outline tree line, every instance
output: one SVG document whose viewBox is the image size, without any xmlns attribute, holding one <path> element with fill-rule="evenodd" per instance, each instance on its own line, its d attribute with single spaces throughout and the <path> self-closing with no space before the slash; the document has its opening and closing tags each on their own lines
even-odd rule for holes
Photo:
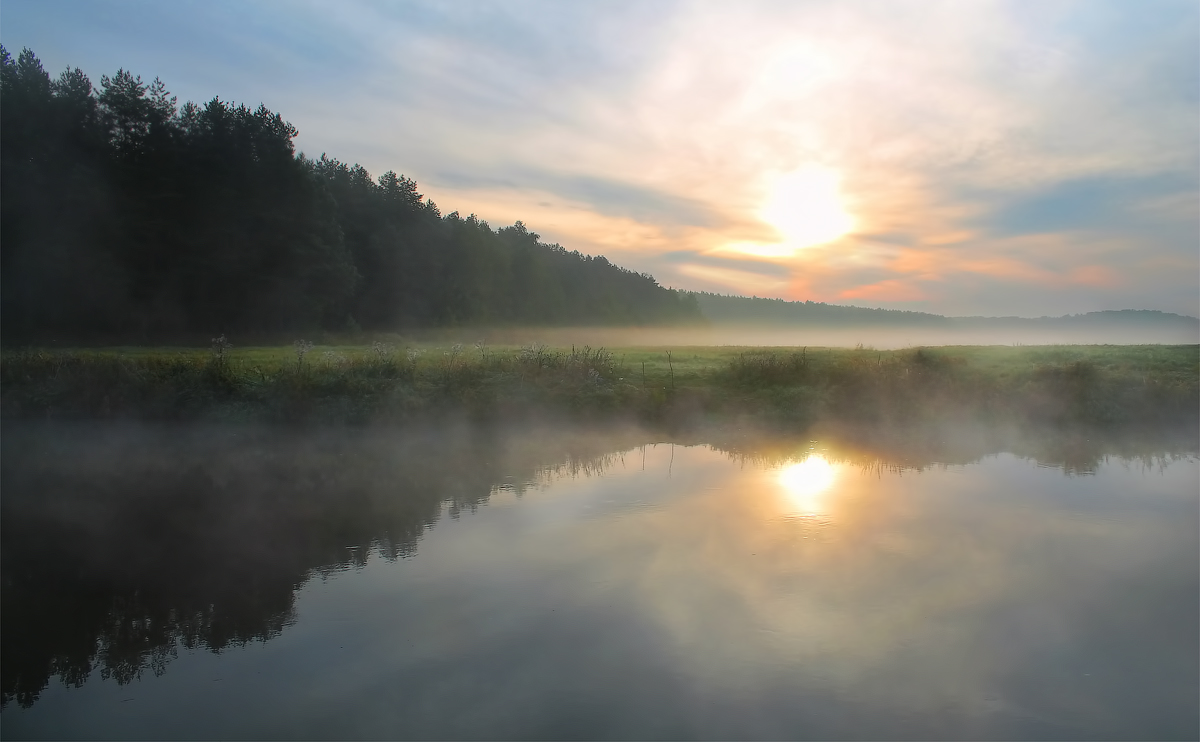
<svg viewBox="0 0 1200 742">
<path fill-rule="evenodd" d="M 297 129 L 277 113 L 214 98 L 203 105 L 177 102 L 158 78 L 149 83 L 125 70 L 101 78 L 98 89 L 78 67 L 51 78 L 33 52 L 25 48 L 15 59 L 0 46 L 0 328 L 6 343 L 93 337 L 144 339 L 211 333 L 274 334 L 320 329 L 392 331 L 415 327 L 473 324 L 650 324 L 701 321 L 694 296 L 662 287 L 653 278 L 544 241 L 520 222 L 497 230 L 473 215 L 443 214 L 412 180 L 390 171 L 374 179 L 364 168 L 324 156 L 313 160 L 294 150 Z"/>
<path fill-rule="evenodd" d="M 793 301 L 770 298 L 726 295 L 697 291 L 694 295 L 704 316 L 714 324 L 771 325 L 832 327 L 874 325 L 901 326 L 909 327 L 928 326 L 938 327 L 948 325 L 952 318 L 922 312 L 838 305 L 810 301 Z"/>
<path fill-rule="evenodd" d="M 714 325 L 754 325 L 827 328 L 872 326 L 887 327 L 953 329 L 1073 329 L 1106 328 L 1117 330 L 1126 328 L 1200 330 L 1198 318 L 1152 310 L 1112 310 L 1054 317 L 1023 318 L 1019 317 L 945 316 L 915 311 L 836 305 L 811 301 L 793 301 L 771 298 L 724 295 L 705 292 L 691 293 L 705 318 Z"/>
</svg>

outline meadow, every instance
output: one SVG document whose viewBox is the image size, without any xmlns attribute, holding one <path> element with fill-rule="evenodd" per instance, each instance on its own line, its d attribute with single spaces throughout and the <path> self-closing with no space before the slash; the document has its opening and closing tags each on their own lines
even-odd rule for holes
<svg viewBox="0 0 1200 742">
<path fill-rule="evenodd" d="M 5 418 L 192 420 L 352 423 L 411 420 L 458 415 L 477 420 L 546 416 L 585 420 L 628 418 L 644 422 L 680 423 L 697 420 L 746 420 L 800 427 L 823 421 L 904 426 L 935 421 L 1099 425 L 1194 425 L 1200 408 L 1200 346 L 952 346 L 881 351 L 868 348 L 625 347 L 615 348 L 524 346 L 401 341 L 329 346 L 300 341 L 284 346 L 235 347 L 220 337 L 209 348 L 123 347 L 88 349 L 7 349 L 0 357 L 0 414 Z"/>
</svg>

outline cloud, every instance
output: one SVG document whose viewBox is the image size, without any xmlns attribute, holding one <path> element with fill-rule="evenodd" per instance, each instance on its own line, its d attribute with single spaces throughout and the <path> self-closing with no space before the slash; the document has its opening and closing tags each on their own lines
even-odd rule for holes
<svg viewBox="0 0 1200 742">
<path fill-rule="evenodd" d="M 1121 282 L 1120 276 L 1110 267 L 1099 265 L 1079 266 L 1069 274 L 1069 280 L 1073 283 L 1090 286 L 1105 287 L 1118 286 Z"/>
<path fill-rule="evenodd" d="M 998 236 L 1086 229 L 1091 230 L 1130 230 L 1144 226 L 1139 210 L 1143 204 L 1178 194 L 1189 197 L 1194 201 L 1200 198 L 1195 175 L 1176 172 L 1161 172 L 1146 176 L 1109 175 L 1066 180 L 1015 194 L 990 194 L 985 200 L 995 204 L 982 221 L 981 226 Z"/>
<path fill-rule="evenodd" d="M 0 35 L 8 48 L 33 47 L 53 70 L 77 63 L 95 78 L 120 66 L 163 79 L 183 98 L 223 97 L 267 104 L 300 127 L 300 149 L 411 176 L 447 211 L 473 212 L 499 226 L 521 219 L 546 238 L 653 274 L 669 285 L 963 313 L 1059 313 L 1126 306 L 1200 313 L 1200 144 L 1195 135 L 1200 103 L 1200 7 L 1189 1 L 1136 5 L 1119 0 L 1075 2 L 604 3 L 325 3 L 186 4 L 59 5 L 8 0 Z M 822 171 L 836 179 L 851 233 L 830 243 L 795 250 L 765 218 L 788 173 Z"/>
<path fill-rule="evenodd" d="M 787 278 L 792 271 L 786 266 L 771 262 L 741 259 L 731 259 L 707 254 L 688 251 L 676 251 L 664 254 L 660 257 L 666 262 L 674 264 L 697 264 L 778 278 Z"/>
<path fill-rule="evenodd" d="M 683 263 L 678 268 L 678 273 L 699 282 L 699 288 L 717 293 L 739 293 L 747 295 L 768 296 L 777 296 L 787 291 L 788 282 L 787 278 L 776 278 L 753 272 L 733 268 L 691 263 Z"/>
<path fill-rule="evenodd" d="M 506 168 L 498 168 L 495 178 L 476 172 L 436 172 L 428 182 L 444 189 L 465 190 L 525 190 L 552 193 L 563 200 L 582 205 L 606 216 L 629 217 L 644 223 L 671 226 L 716 227 L 719 222 L 718 216 L 703 203 L 665 191 L 609 178 L 532 169 L 516 164 Z"/>
<path fill-rule="evenodd" d="M 844 290 L 838 294 L 839 298 L 848 299 L 860 299 L 872 302 L 908 302 L 929 299 L 928 295 L 918 287 L 910 283 L 895 279 L 888 279 L 876 283 Z"/>
</svg>

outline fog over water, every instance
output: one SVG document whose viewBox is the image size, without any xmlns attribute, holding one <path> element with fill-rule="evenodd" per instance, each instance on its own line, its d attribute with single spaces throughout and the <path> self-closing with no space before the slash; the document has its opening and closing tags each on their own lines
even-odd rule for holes
<svg viewBox="0 0 1200 742">
<path fill-rule="evenodd" d="M 669 435 L 633 427 L 447 425 L 421 428 L 297 428 L 6 422 L 0 470 L 3 562 L 3 730 L 11 738 L 346 737 L 1069 738 L 1196 737 L 1200 606 L 1200 463 L 1196 431 L 1086 432 L 965 428 L 789 434 L 732 426 Z"/>
</svg>

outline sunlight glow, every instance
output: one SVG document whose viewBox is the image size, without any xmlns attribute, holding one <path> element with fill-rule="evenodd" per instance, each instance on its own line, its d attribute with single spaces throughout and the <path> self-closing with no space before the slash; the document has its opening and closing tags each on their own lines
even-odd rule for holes
<svg viewBox="0 0 1200 742">
<path fill-rule="evenodd" d="M 804 515 L 821 514 L 827 510 L 824 495 L 830 488 L 836 477 L 836 470 L 823 456 L 813 455 L 800 462 L 784 468 L 779 475 L 779 482 L 784 489 L 791 507 L 796 513 Z"/>
<path fill-rule="evenodd" d="M 779 231 L 788 247 L 794 250 L 836 240 L 851 231 L 855 222 L 846 210 L 840 190 L 840 175 L 835 171 L 818 167 L 806 167 L 779 177 L 772 186 L 770 198 L 760 213 L 761 218 Z"/>
<path fill-rule="evenodd" d="M 744 242 L 725 244 L 715 252 L 728 253 L 736 253 L 765 258 L 788 258 L 795 255 L 797 247 L 784 242 L 772 243 Z"/>
</svg>

